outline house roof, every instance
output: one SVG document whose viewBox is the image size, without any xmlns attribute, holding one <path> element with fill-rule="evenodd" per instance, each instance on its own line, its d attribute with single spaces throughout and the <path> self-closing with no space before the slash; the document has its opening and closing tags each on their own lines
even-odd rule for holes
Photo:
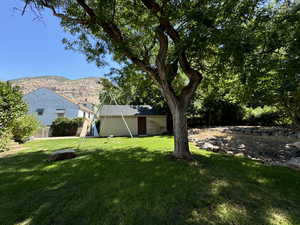
<svg viewBox="0 0 300 225">
<path fill-rule="evenodd" d="M 61 97 L 62 97 L 72 103 L 78 106 L 81 110 L 89 113 L 93 113 L 94 115 L 94 112 L 88 108 L 82 105 L 74 99 L 58 93 L 48 88 L 42 87 L 40 88 L 39 88 L 26 94 L 25 96 L 29 94 L 37 91 L 38 90 L 43 89 L 47 89 L 47 90 L 52 92 Z"/>
<path fill-rule="evenodd" d="M 86 107 L 82 105 L 74 99 L 61 94 L 55 92 L 56 94 L 64 98 L 72 103 L 77 105 L 79 108 L 80 109 L 83 111 L 91 113 L 94 113 L 92 110 L 87 107 Z"/>
<path fill-rule="evenodd" d="M 124 117 L 125 116 L 129 116 L 146 115 L 164 115 L 164 114 L 155 109 L 148 105 L 103 105 L 103 106 L 99 113 L 100 116 L 121 116 L 123 112 Z"/>
</svg>

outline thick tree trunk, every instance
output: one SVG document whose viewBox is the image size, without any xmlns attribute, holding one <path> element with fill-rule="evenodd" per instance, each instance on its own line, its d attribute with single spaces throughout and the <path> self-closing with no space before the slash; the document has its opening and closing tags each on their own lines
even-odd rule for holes
<svg viewBox="0 0 300 225">
<path fill-rule="evenodd" d="M 177 107 L 173 109 L 172 110 L 173 123 L 174 141 L 174 149 L 173 156 L 176 158 L 189 160 L 193 158 L 189 150 L 188 138 L 187 121 L 184 108 Z"/>
</svg>

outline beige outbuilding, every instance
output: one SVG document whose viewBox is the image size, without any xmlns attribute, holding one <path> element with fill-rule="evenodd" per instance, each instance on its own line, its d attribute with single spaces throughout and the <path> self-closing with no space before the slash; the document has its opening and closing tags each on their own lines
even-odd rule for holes
<svg viewBox="0 0 300 225">
<path fill-rule="evenodd" d="M 104 105 L 100 111 L 99 115 L 100 121 L 100 131 L 99 136 L 111 136 L 109 135 L 118 136 L 130 136 L 130 131 L 134 136 L 141 135 L 157 135 L 162 134 L 167 132 L 167 116 L 154 109 L 150 106 L 146 105 L 138 105 L 140 106 L 132 105 Z"/>
</svg>

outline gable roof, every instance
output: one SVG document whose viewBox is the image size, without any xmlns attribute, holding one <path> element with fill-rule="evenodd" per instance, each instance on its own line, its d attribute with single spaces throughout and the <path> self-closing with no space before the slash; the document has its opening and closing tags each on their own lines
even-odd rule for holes
<svg viewBox="0 0 300 225">
<path fill-rule="evenodd" d="M 41 89 L 45 89 L 61 97 L 62 97 L 71 103 L 79 107 L 79 109 L 86 112 L 96 114 L 93 111 L 88 108 L 83 106 L 74 99 L 58 93 L 48 88 L 42 87 L 30 92 L 23 96 L 25 96 L 29 94 L 33 93 Z"/>
<path fill-rule="evenodd" d="M 86 107 L 82 105 L 80 104 L 82 103 L 77 102 L 75 99 L 65 96 L 61 94 L 59 94 L 55 92 L 56 94 L 64 98 L 74 104 L 78 106 L 80 110 L 81 108 L 81 110 L 89 113 L 93 113 L 94 115 L 94 112 L 87 107 Z"/>
<path fill-rule="evenodd" d="M 146 115 L 165 115 L 152 107 L 148 105 L 103 105 L 103 106 L 99 113 L 100 116 L 121 116 L 123 112 L 124 117 L 125 116 L 129 116 Z"/>
</svg>

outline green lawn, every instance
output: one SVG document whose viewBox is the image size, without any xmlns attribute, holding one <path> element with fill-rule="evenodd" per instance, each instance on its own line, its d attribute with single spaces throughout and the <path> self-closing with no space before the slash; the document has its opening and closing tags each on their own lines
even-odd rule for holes
<svg viewBox="0 0 300 225">
<path fill-rule="evenodd" d="M 30 149 L 15 155 L 0 159 L 0 225 L 96 225 L 100 224 L 123 225 L 195 224 L 200 225 L 211 224 L 246 225 L 300 224 L 300 172 L 281 167 L 268 167 L 249 160 L 201 151 L 193 147 L 193 151 L 197 156 L 197 161 L 192 163 L 168 160 L 165 156 L 172 148 L 172 139 L 168 137 L 148 137 L 134 139 L 124 138 L 102 139 L 88 139 L 82 144 L 78 158 L 57 162 L 47 162 L 49 155 L 55 150 L 74 147 L 80 139 L 36 141 L 25 144 Z"/>
</svg>

